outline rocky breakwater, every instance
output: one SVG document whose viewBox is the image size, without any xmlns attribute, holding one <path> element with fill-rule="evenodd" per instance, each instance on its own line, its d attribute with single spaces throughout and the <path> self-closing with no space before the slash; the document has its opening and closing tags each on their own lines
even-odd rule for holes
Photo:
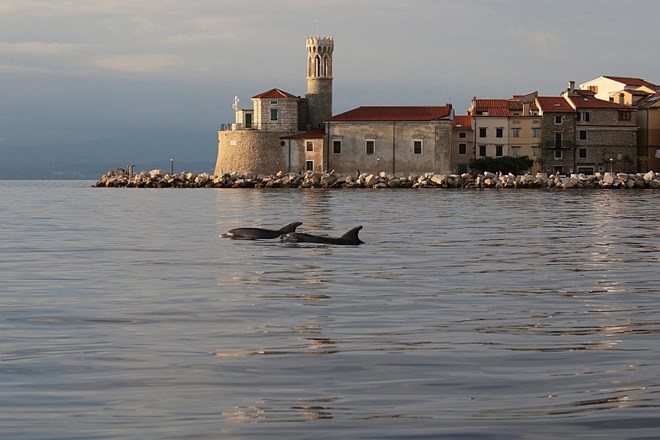
<svg viewBox="0 0 660 440">
<path fill-rule="evenodd" d="M 92 186 L 101 187 L 168 188 L 376 188 L 529 188 L 533 189 L 552 188 L 560 189 L 583 188 L 603 188 L 630 189 L 641 188 L 660 189 L 660 173 L 651 172 L 634 174 L 618 173 L 598 173 L 594 175 L 574 174 L 567 176 L 541 173 L 520 175 L 492 173 L 439 174 L 433 173 L 395 175 L 382 172 L 376 174 L 368 173 L 342 175 L 333 171 L 326 173 L 315 172 L 297 173 L 289 173 L 279 172 L 274 175 L 264 176 L 242 173 L 227 173 L 220 176 L 214 176 L 208 173 L 183 172 L 174 174 L 157 170 L 145 171 L 135 174 L 130 174 L 121 169 L 107 172 Z"/>
</svg>

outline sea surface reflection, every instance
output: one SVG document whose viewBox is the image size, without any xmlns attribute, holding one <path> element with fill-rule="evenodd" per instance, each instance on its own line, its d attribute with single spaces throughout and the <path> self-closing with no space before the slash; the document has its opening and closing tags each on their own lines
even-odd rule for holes
<svg viewBox="0 0 660 440">
<path fill-rule="evenodd" d="M 197 438 L 478 438 L 482 439 L 593 438 L 654 438 L 660 429 L 660 363 L 658 347 L 660 340 L 660 227 L 654 214 L 660 195 L 654 191 L 340 190 L 146 190 L 88 188 L 88 182 L 0 182 L 3 203 L 0 212 L 0 293 L 0 437 L 34 439 Z M 304 222 L 299 231 L 339 236 L 358 224 L 365 244 L 359 247 L 220 239 L 221 233 L 239 226 L 279 227 L 292 221 Z"/>
</svg>

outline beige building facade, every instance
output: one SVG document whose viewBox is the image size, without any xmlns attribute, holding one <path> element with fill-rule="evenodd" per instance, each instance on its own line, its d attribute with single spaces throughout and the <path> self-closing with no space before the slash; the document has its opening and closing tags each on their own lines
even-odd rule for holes
<svg viewBox="0 0 660 440">
<path fill-rule="evenodd" d="M 360 107 L 330 118 L 326 122 L 326 131 L 327 146 L 326 159 L 327 169 L 343 173 L 369 172 L 406 173 L 418 173 L 431 171 L 447 173 L 451 171 L 451 138 L 453 111 L 451 104 L 443 106 L 381 107 Z"/>
</svg>

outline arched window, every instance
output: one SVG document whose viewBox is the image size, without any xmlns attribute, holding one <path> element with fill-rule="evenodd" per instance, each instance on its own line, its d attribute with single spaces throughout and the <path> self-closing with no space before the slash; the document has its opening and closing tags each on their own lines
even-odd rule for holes
<svg viewBox="0 0 660 440">
<path fill-rule="evenodd" d="M 319 55 L 318 54 L 315 58 L 315 76 L 317 77 L 321 77 L 321 70 L 322 66 L 321 63 L 321 59 Z"/>
</svg>

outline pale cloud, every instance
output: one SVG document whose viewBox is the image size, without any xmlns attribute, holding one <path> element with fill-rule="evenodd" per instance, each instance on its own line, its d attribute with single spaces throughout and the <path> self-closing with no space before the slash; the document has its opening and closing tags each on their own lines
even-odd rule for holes
<svg viewBox="0 0 660 440">
<path fill-rule="evenodd" d="M 147 34 L 155 30 L 156 26 L 153 21 L 142 17 L 135 16 L 130 18 L 135 26 L 133 31 L 133 35 L 142 35 Z"/>
<path fill-rule="evenodd" d="M 23 75 L 30 74 L 54 74 L 54 71 L 36 67 L 18 65 L 0 64 L 0 73 L 13 74 Z"/>
<path fill-rule="evenodd" d="M 166 71 L 181 64 L 180 58 L 169 55 L 161 55 L 154 54 L 150 55 L 127 55 L 111 56 L 98 59 L 94 62 L 96 66 L 119 71 L 131 73 L 156 73 Z"/>
<path fill-rule="evenodd" d="M 22 43 L 0 43 L 0 53 L 15 53 L 33 55 L 58 55 L 75 52 L 82 46 L 74 44 L 53 43 L 33 42 L 24 42 Z"/>
<path fill-rule="evenodd" d="M 538 31 L 530 31 L 520 28 L 516 28 L 510 27 L 508 31 L 510 35 L 528 45 L 530 45 L 537 49 L 547 49 L 554 46 L 558 42 L 558 38 L 554 34 Z"/>
</svg>

